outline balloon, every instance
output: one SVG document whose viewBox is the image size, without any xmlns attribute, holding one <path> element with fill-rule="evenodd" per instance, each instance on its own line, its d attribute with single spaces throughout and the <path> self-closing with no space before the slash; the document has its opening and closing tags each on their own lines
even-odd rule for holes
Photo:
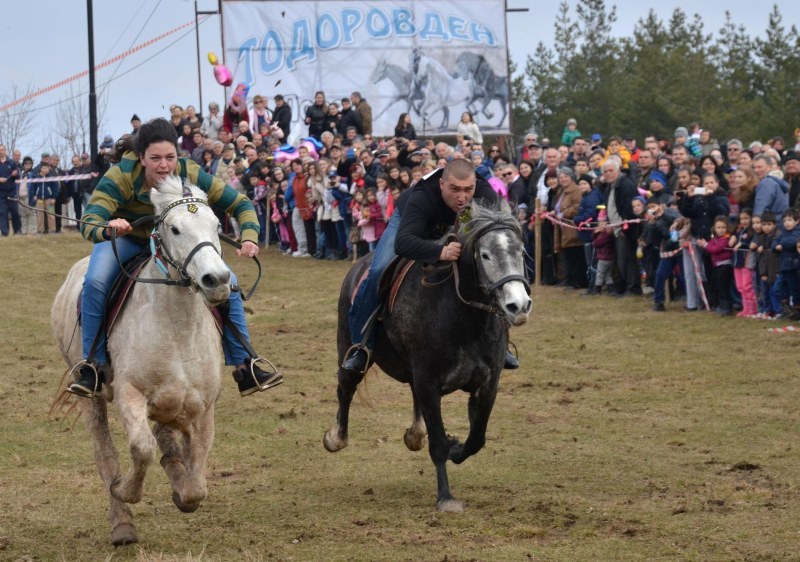
<svg viewBox="0 0 800 562">
<path fill-rule="evenodd" d="M 299 147 L 295 147 L 289 144 L 285 144 L 276 151 L 273 154 L 275 162 L 281 163 L 290 161 L 298 157 L 299 157 Z M 299 146 L 307 148 L 309 155 L 316 160 L 319 160 L 318 150 L 322 149 L 322 143 L 315 139 L 310 137 L 307 137 L 302 140 Z"/>
<path fill-rule="evenodd" d="M 208 61 L 214 66 L 214 73 L 216 81 L 221 85 L 226 87 L 231 85 L 233 81 L 233 77 L 231 71 L 221 62 L 217 58 L 213 52 L 208 52 Z"/>
</svg>

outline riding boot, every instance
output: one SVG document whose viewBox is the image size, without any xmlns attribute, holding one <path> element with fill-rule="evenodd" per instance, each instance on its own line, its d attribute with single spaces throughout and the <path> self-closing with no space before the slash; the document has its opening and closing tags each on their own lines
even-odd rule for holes
<svg viewBox="0 0 800 562">
<path fill-rule="evenodd" d="M 246 366 L 237 368 L 233 373 L 233 378 L 238 384 L 241 397 L 247 396 L 258 391 L 264 391 L 275 387 L 283 383 L 284 379 L 282 373 L 275 371 L 264 371 L 256 364 L 252 362 L 251 369 Z"/>
<path fill-rule="evenodd" d="M 104 378 L 104 369 L 96 366 L 90 363 L 84 363 L 79 369 L 74 381 L 69 386 L 66 390 L 71 393 L 83 397 L 92 398 L 101 391 Z"/>
<path fill-rule="evenodd" d="M 518 369 L 520 365 L 518 358 L 508 350 L 506 351 L 504 369 L 511 370 Z"/>
<path fill-rule="evenodd" d="M 350 348 L 347 353 L 341 367 L 343 370 L 360 373 L 364 373 L 366 370 L 369 362 L 370 350 L 363 346 L 357 345 Z"/>
</svg>

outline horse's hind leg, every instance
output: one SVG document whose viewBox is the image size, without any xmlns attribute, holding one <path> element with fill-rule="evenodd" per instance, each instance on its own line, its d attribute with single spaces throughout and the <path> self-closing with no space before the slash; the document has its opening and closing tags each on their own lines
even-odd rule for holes
<svg viewBox="0 0 800 562">
<path fill-rule="evenodd" d="M 330 452 L 336 452 L 347 446 L 348 437 L 349 410 L 355 392 L 358 385 L 364 377 L 364 374 L 347 371 L 340 368 L 338 372 L 338 382 L 337 394 L 339 405 L 335 425 L 330 428 L 324 436 L 323 443 L 326 449 Z"/>
<path fill-rule="evenodd" d="M 464 443 L 452 443 L 450 448 L 449 455 L 450 460 L 457 464 L 462 462 L 479 451 L 485 445 L 485 436 L 489 418 L 496 398 L 497 386 L 496 383 L 493 389 L 484 389 L 480 391 L 471 393 L 468 404 L 470 427 L 469 435 Z"/>
<path fill-rule="evenodd" d="M 132 463 L 128 475 L 113 482 L 109 490 L 114 497 L 126 503 L 136 503 L 140 501 L 143 483 L 147 469 L 155 454 L 157 443 L 147 423 L 147 404 L 145 396 L 130 385 L 122 383 L 116 397 L 123 424 L 127 433 Z"/>
<path fill-rule="evenodd" d="M 420 409 L 416 394 L 412 385 L 411 385 L 413 400 L 413 420 L 412 424 L 406 431 L 404 435 L 404 441 L 408 449 L 412 451 L 417 451 L 422 449 L 425 443 L 425 439 L 427 435 L 427 428 Z"/>
<path fill-rule="evenodd" d="M 118 454 L 109 431 L 106 402 L 101 399 L 82 399 L 81 403 L 84 414 L 87 420 L 87 427 L 93 438 L 96 465 L 106 488 L 110 489 L 113 482 L 118 478 L 119 472 Z M 138 538 L 130 510 L 127 505 L 110 495 L 110 502 L 109 519 L 111 526 L 112 544 L 116 546 L 130 544 L 138 542 Z"/>
</svg>

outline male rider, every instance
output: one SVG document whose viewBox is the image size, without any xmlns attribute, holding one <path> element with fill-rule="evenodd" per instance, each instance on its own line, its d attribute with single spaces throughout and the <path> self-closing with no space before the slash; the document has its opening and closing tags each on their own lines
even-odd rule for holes
<svg viewBox="0 0 800 562">
<path fill-rule="evenodd" d="M 461 253 L 461 243 L 454 241 L 444 244 L 440 240 L 455 223 L 458 216 L 474 198 L 488 202 L 497 202 L 497 195 L 485 179 L 476 174 L 471 163 L 464 159 L 453 159 L 442 169 L 438 169 L 424 178 L 412 189 L 405 190 L 398 199 L 395 210 L 377 247 L 367 279 L 360 285 L 349 314 L 349 326 L 353 345 L 347 353 L 342 365 L 343 369 L 356 372 L 364 372 L 369 364 L 369 358 L 374 342 L 374 316 L 379 308 L 378 295 L 378 283 L 383 272 L 396 255 L 427 263 L 434 263 L 438 261 L 457 261 Z M 514 356 L 507 352 L 506 368 L 516 368 L 520 365 Z"/>
</svg>

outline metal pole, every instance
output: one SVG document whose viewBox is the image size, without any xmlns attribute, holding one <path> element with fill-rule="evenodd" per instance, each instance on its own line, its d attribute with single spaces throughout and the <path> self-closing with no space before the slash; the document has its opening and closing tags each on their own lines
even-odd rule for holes
<svg viewBox="0 0 800 562">
<path fill-rule="evenodd" d="M 542 206 L 541 202 L 537 197 L 535 201 L 535 220 L 534 227 L 535 245 L 534 249 L 535 261 L 535 284 L 537 287 L 541 286 L 542 264 L 542 227 L 541 210 Z"/>
<path fill-rule="evenodd" d="M 87 17 L 88 37 L 89 73 L 89 120 L 90 150 L 91 162 L 94 163 L 97 156 L 98 144 L 98 137 L 97 108 L 95 86 L 95 73 L 93 29 L 93 9 L 92 0 L 87 0 Z"/>
<path fill-rule="evenodd" d="M 194 1 L 195 25 L 196 45 L 197 65 L 198 87 L 199 102 L 198 113 L 202 114 L 204 110 L 202 94 L 202 81 L 201 74 L 200 51 L 199 29 L 198 8 L 197 0 Z"/>
</svg>

